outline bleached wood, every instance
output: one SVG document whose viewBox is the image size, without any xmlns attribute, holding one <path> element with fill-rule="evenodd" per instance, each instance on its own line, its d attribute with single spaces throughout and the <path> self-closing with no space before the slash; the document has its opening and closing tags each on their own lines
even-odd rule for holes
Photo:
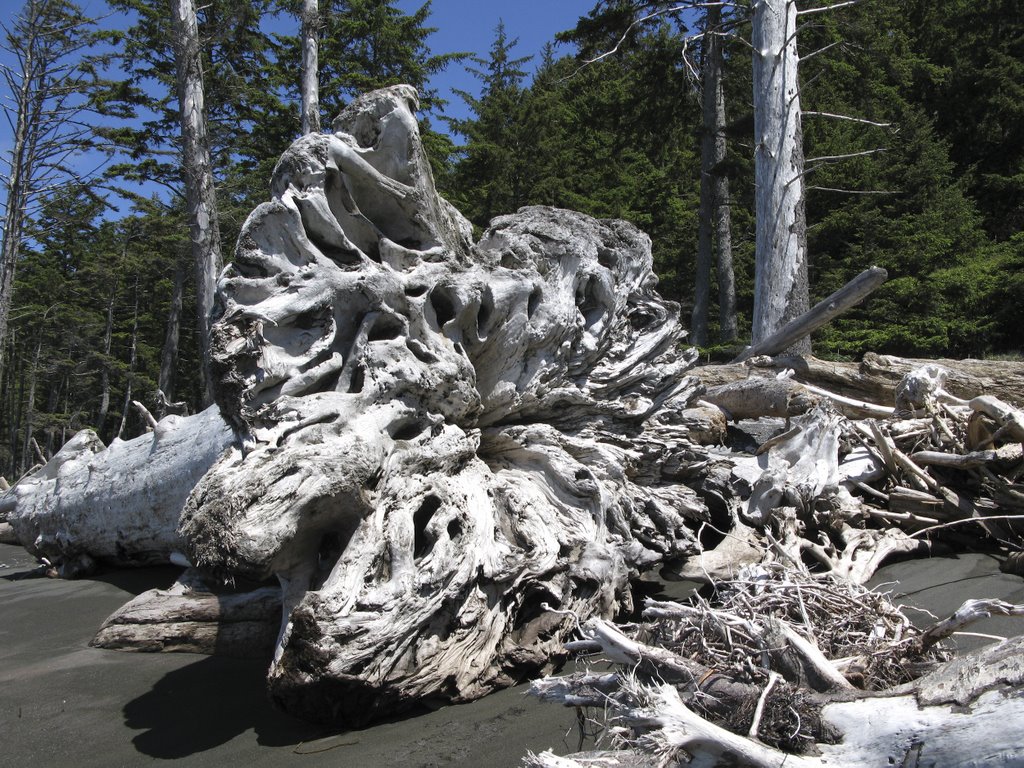
<svg viewBox="0 0 1024 768">
<path fill-rule="evenodd" d="M 316 133 L 320 131 L 319 76 L 319 50 L 320 16 L 318 0 L 302 0 L 300 28 L 302 55 L 301 84 L 301 129 L 303 134 Z"/>
<path fill-rule="evenodd" d="M 216 280 L 222 264 L 219 223 L 208 134 L 202 64 L 202 54 L 196 12 L 195 0 L 168 0 L 171 20 L 171 41 L 173 49 L 182 145 L 182 165 L 196 287 L 197 323 L 203 403 L 206 407 L 213 403 L 210 365 L 210 319 L 213 311 Z"/>
<path fill-rule="evenodd" d="M 703 396 L 703 400 L 719 407 L 733 420 L 768 416 L 789 417 L 806 412 L 818 402 L 818 398 L 812 396 L 802 384 L 785 379 L 750 378 L 709 389 Z"/>
<path fill-rule="evenodd" d="M 788 369 L 795 371 L 795 379 L 806 384 L 811 384 L 850 398 L 883 405 L 894 403 L 896 387 L 906 374 L 927 364 L 940 365 L 947 373 L 944 388 L 951 394 L 963 400 L 986 394 L 994 396 L 1014 407 L 1024 407 L 1024 361 L 963 360 L 938 359 L 934 360 L 908 359 L 868 352 L 860 363 L 827 361 L 808 356 L 778 356 L 769 360 L 763 370 L 765 374 Z M 704 365 L 695 370 L 707 386 L 711 387 L 748 377 L 750 373 L 749 368 L 739 365 Z"/>
<path fill-rule="evenodd" d="M 629 691 L 631 701 L 642 700 L 643 705 L 629 705 L 609 696 L 606 705 L 618 724 L 632 729 L 633 738 L 642 733 L 643 752 L 602 753 L 602 762 L 589 762 L 594 753 L 571 755 L 565 763 L 545 762 L 551 759 L 546 753 L 530 765 L 594 765 L 617 766 L 657 764 L 658 757 L 685 749 L 689 765 L 711 768 L 728 764 L 772 768 L 824 768 L 828 766 L 912 765 L 952 765 L 976 768 L 994 764 L 1015 765 L 1024 760 L 1024 746 L 1014 725 L 1024 717 L 1024 700 L 1019 693 L 1024 682 L 1024 637 L 1016 637 L 947 662 L 916 681 L 881 692 L 842 692 L 818 695 L 823 723 L 839 739 L 834 743 L 816 743 L 817 755 L 789 754 L 727 730 L 702 718 L 685 704 L 676 686 L 665 684 L 648 687 L 621 677 L 621 687 Z M 565 695 L 574 696 L 574 686 L 566 687 Z M 756 687 L 749 696 L 759 697 Z"/>
<path fill-rule="evenodd" d="M 859 274 L 844 286 L 816 305 L 806 313 L 791 320 L 768 337 L 746 349 L 731 362 L 737 363 L 758 355 L 774 355 L 784 351 L 862 301 L 882 284 L 887 278 L 887 271 L 879 267 L 872 267 Z"/>
<path fill-rule="evenodd" d="M 90 645 L 94 647 L 120 650 L 200 653 L 245 658 L 270 658 L 280 628 L 281 592 L 278 588 L 266 587 L 250 592 L 218 594 L 197 590 L 150 590 L 139 595 L 106 619 Z"/>
<path fill-rule="evenodd" d="M 789 321 L 805 313 L 809 309 L 807 274 L 806 231 L 803 155 L 796 24 L 797 8 L 795 0 L 758 0 L 752 3 L 753 93 L 754 103 L 756 218 L 754 309 L 751 341 L 756 345 L 773 335 Z M 797 351 L 810 352 L 810 345 L 804 341 Z"/>
<path fill-rule="evenodd" d="M 986 395 L 973 398 L 968 405 L 973 411 L 985 414 L 996 421 L 999 426 L 999 432 L 1006 438 L 1024 443 L 1024 412 L 1015 408 L 995 397 Z"/>
<path fill-rule="evenodd" d="M 17 538 L 28 551 L 53 563 L 85 557 L 121 565 L 138 565 L 169 561 L 171 553 L 186 546 L 177 531 L 179 515 L 192 488 L 235 438 L 215 406 L 201 413 L 190 417 L 168 416 L 156 423 L 154 431 L 128 441 L 115 440 L 106 448 L 92 430 L 82 431 L 66 444 L 47 464 L 0 497 L 0 509 L 6 511 Z"/>
<path fill-rule="evenodd" d="M 694 351 L 680 351 L 678 308 L 655 293 L 649 239 L 626 222 L 600 221 L 567 211 L 536 207 L 496 219 L 474 246 L 467 221 L 437 194 L 418 133 L 416 92 L 397 85 L 357 99 L 334 121 L 334 134 L 309 134 L 285 152 L 272 179 L 273 199 L 252 212 L 218 288 L 225 311 L 213 331 L 219 402 L 243 438 L 196 486 L 181 521 L 190 561 L 217 574 L 280 579 L 285 620 L 269 677 L 272 698 L 295 715 L 352 726 L 425 700 L 463 701 L 548 667 L 575 625 L 568 615 L 609 617 L 630 603 L 629 579 L 652 566 L 698 552 L 695 527 L 709 517 L 705 504 L 679 477 L 693 450 L 684 414 L 699 386 L 683 373 L 696 361 Z M 542 603 L 564 612 L 544 613 Z"/>
</svg>

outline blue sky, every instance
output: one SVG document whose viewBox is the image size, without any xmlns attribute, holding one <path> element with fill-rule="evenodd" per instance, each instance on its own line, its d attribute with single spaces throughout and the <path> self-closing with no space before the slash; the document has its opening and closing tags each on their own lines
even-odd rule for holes
<svg viewBox="0 0 1024 768">
<path fill-rule="evenodd" d="M 512 51 L 516 57 L 534 56 L 525 69 L 532 72 L 545 43 L 552 41 L 556 33 L 574 27 L 578 18 L 588 13 L 597 0 L 513 0 L 504 4 L 485 0 L 433 0 L 428 25 L 437 29 L 428 42 L 433 53 L 465 51 L 486 57 L 493 42 L 495 30 L 500 20 L 504 22 L 508 38 L 520 41 Z M 451 92 L 453 88 L 478 93 L 479 83 L 462 65 L 455 64 L 435 77 L 432 84 L 448 102 L 445 113 L 455 117 L 466 117 L 465 103 Z M 0 20 L 8 24 L 23 4 L 23 0 L 0 0 Z M 6 120 L 0 117 L 0 152 L 6 153 L 12 147 L 12 132 Z M 104 0 L 77 0 L 87 14 L 102 17 L 106 11 Z M 397 6 L 410 15 L 421 7 L 425 0 L 398 0 Z M 6 53 L 0 52 L 0 63 L 9 63 Z M 6 190 L 0 188 L 0 204 L 6 197 Z M 433 121 L 436 129 L 444 129 L 444 123 Z M 558 53 L 569 53 L 568 47 L 560 46 Z"/>
<path fill-rule="evenodd" d="M 485 0 L 432 0 L 429 25 L 438 29 L 428 41 L 434 54 L 468 50 L 485 59 L 494 40 L 494 32 L 500 21 L 504 22 L 509 40 L 518 38 L 519 42 L 513 52 L 517 57 L 530 56 L 535 57 L 526 67 L 531 72 L 545 43 L 553 40 L 556 33 L 574 27 L 578 18 L 589 12 L 597 0 L 514 0 L 502 3 Z M 446 113 L 460 117 L 464 116 L 461 99 L 449 93 L 454 88 L 476 93 L 480 83 L 460 65 L 454 65 L 436 78 L 433 84 L 449 102 Z M 409 14 L 422 6 L 422 0 L 399 0 L 398 6 Z M 557 53 L 569 53 L 568 49 L 562 46 Z"/>
</svg>

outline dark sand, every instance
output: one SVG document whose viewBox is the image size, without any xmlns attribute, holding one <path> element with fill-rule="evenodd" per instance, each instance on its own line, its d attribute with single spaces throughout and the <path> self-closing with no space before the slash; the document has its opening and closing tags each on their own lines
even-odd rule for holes
<svg viewBox="0 0 1024 768">
<path fill-rule="evenodd" d="M 575 712 L 524 697 L 525 687 L 500 692 L 473 704 L 450 707 L 339 735 L 276 713 L 266 699 L 263 686 L 264 663 L 184 654 L 137 654 L 91 649 L 87 645 L 103 619 L 133 595 L 154 586 L 168 587 L 177 570 L 169 568 L 111 572 L 83 581 L 16 578 L 36 565 L 22 548 L 0 545 L 0 766 L 138 766 L 172 759 L 186 766 L 332 766 L 426 768 L 445 766 L 516 767 L 527 750 L 569 753 L 578 749 Z M 992 558 L 973 555 L 900 564 L 883 569 L 876 582 L 895 582 L 891 587 L 937 613 L 947 614 L 968 597 L 993 597 L 1024 603 L 1024 579 L 999 574 Z M 1006 635 L 1024 632 L 1024 618 L 999 618 L 975 627 L 975 631 Z"/>
</svg>

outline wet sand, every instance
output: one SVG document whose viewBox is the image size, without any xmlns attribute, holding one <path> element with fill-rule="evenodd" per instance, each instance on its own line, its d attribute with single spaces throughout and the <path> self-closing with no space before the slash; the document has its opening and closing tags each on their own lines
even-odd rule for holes
<svg viewBox="0 0 1024 768">
<path fill-rule="evenodd" d="M 169 587 L 178 569 L 164 568 L 109 572 L 83 581 L 17 578 L 36 564 L 20 547 L 0 546 L 0 765 L 24 768 L 56 764 L 86 767 L 136 766 L 171 760 L 185 766 L 336 766 L 424 768 L 447 766 L 516 767 L 525 753 L 550 748 L 562 755 L 578 749 L 575 711 L 528 699 L 523 687 L 500 692 L 472 704 L 448 707 L 340 735 L 275 712 L 265 697 L 263 684 L 264 662 L 183 654 L 139 654 L 91 649 L 87 645 L 103 620 L 133 595 L 154 586 Z M 885 567 L 875 579 L 938 614 L 946 615 L 968 597 L 994 597 L 1024 603 L 1024 579 L 1000 574 L 993 558 L 971 554 L 960 558 L 917 561 Z M 990 619 L 972 630 L 1001 635 L 1024 633 L 1024 617 Z M 966 639 L 964 646 L 981 641 Z"/>
</svg>

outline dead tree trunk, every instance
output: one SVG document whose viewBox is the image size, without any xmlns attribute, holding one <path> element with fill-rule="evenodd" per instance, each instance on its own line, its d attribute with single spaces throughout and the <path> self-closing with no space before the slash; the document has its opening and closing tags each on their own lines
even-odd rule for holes
<svg viewBox="0 0 1024 768">
<path fill-rule="evenodd" d="M 136 274 L 134 290 L 133 325 L 130 339 L 128 368 L 125 387 L 125 395 L 122 409 L 121 420 L 116 434 L 118 438 L 122 438 L 127 424 L 129 409 L 132 399 L 133 382 L 137 360 L 138 346 L 139 300 L 139 278 Z"/>
<path fill-rule="evenodd" d="M 176 266 L 170 308 L 168 312 L 164 343 L 161 354 L 161 362 L 158 382 L 158 386 L 167 401 L 172 401 L 174 397 L 176 371 L 178 356 L 181 319 L 185 277 L 185 270 L 180 260 Z"/>
<path fill-rule="evenodd" d="M 756 344 L 808 309 L 806 232 L 801 119 L 796 32 L 797 7 L 794 0 L 755 0 L 753 7 L 753 86 L 755 129 L 756 242 L 754 311 L 752 341 Z M 808 340 L 792 349 L 797 353 L 809 353 L 810 345 Z"/>
<path fill-rule="evenodd" d="M 708 321 L 712 262 L 716 260 L 719 294 L 720 338 L 724 341 L 736 338 L 735 292 L 732 266 L 728 177 L 720 169 L 726 155 L 724 90 L 722 83 L 724 63 L 719 29 L 721 25 L 721 9 L 715 5 L 707 9 L 702 89 L 703 132 L 701 144 L 701 177 L 697 264 L 694 303 L 691 326 L 692 342 L 700 347 L 708 343 Z"/>
<path fill-rule="evenodd" d="M 110 358 L 112 346 L 115 301 L 117 292 L 116 282 L 111 291 L 107 304 L 106 319 L 103 340 L 103 360 L 100 374 L 101 380 L 101 392 L 100 403 L 96 421 L 97 432 L 102 433 L 109 414 L 111 393 Z"/>
<path fill-rule="evenodd" d="M 319 29 L 320 23 L 318 0 L 303 0 L 301 16 L 302 60 L 302 79 L 301 86 L 302 106 L 302 135 L 320 132 L 320 114 L 318 81 L 319 75 L 318 52 Z"/>
<path fill-rule="evenodd" d="M 197 288 L 197 319 L 203 400 L 204 407 L 213 402 L 210 368 L 210 320 L 213 308 L 216 280 L 222 266 L 219 225 L 207 129 L 199 34 L 195 8 L 193 0 L 170 0 L 172 19 L 177 85 L 183 145 L 182 158 Z"/>
</svg>

